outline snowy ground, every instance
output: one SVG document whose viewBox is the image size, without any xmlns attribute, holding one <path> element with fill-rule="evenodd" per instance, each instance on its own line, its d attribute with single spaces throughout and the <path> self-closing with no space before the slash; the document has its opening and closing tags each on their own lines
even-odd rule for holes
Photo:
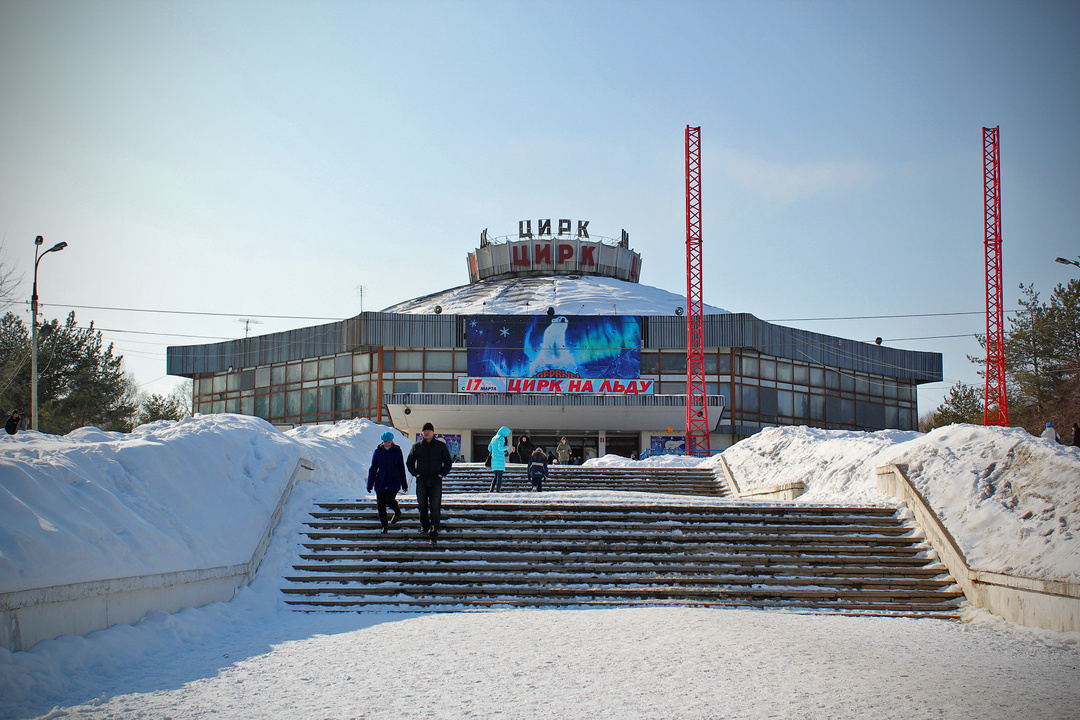
<svg viewBox="0 0 1080 720">
<path fill-rule="evenodd" d="M 1080 635 L 1026 629 L 968 610 L 969 622 L 808 615 L 782 611 L 667 608 L 572 610 L 525 610 L 437 615 L 303 614 L 285 609 L 279 587 L 297 552 L 297 533 L 314 500 L 365 496 L 362 475 L 382 427 L 363 420 L 281 433 L 253 418 L 219 415 L 148 426 L 128 436 L 82 430 L 62 438 L 25 433 L 0 443 L 0 591 L 178 568 L 178 564 L 220 565 L 244 560 L 245 544 L 266 517 L 298 456 L 315 461 L 314 479 L 294 491 L 256 580 L 231 601 L 171 614 L 153 613 L 138 624 L 40 643 L 25 653 L 0 652 L 0 717 L 159 718 L 355 718 L 425 717 L 636 718 L 822 718 L 826 717 L 1069 718 L 1080 717 Z M 1017 431 L 957 426 L 924 436 L 912 433 L 844 433 L 792 428 L 765 431 L 725 453 L 742 484 L 806 480 L 809 502 L 890 503 L 874 491 L 873 466 L 902 461 L 970 555 L 983 562 L 1039 577 L 1076 578 L 1079 451 L 1055 446 Z M 581 500 L 602 500 L 606 493 L 588 493 Z M 645 463 L 686 462 L 662 457 Z"/>
</svg>

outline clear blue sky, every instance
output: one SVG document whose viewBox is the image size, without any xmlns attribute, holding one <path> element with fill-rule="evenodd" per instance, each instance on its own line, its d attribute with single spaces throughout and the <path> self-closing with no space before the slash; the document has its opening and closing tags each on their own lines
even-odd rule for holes
<svg viewBox="0 0 1080 720">
<path fill-rule="evenodd" d="M 165 377 L 165 346 L 244 336 L 243 318 L 261 319 L 253 334 L 315 324 L 315 320 L 271 320 L 268 315 L 342 318 L 367 310 L 467 282 L 465 256 L 485 227 L 497 235 L 515 232 L 521 218 L 589 219 L 592 232 L 611 236 L 625 228 L 643 258 L 642 283 L 685 291 L 684 127 L 701 125 L 705 300 L 710 304 L 815 331 L 943 354 L 946 381 L 920 390 L 920 411 L 934 408 L 953 381 L 980 382 L 966 355 L 981 352 L 972 335 L 986 328 L 980 314 L 867 320 L 800 320 L 806 318 L 980 312 L 984 309 L 982 127 L 1001 125 L 1005 307 L 1015 308 L 1019 283 L 1033 283 L 1044 295 L 1079 272 L 1052 259 L 1080 255 L 1080 3 L 1022 2 L 72 2 L 0 0 L 0 237 L 6 258 L 23 269 L 28 298 L 34 235 L 70 246 L 41 262 L 40 293 L 48 317 L 63 316 L 71 305 L 224 313 L 223 317 L 78 309 L 76 317 L 104 329 L 146 389 L 166 392 L 179 380 Z"/>
</svg>

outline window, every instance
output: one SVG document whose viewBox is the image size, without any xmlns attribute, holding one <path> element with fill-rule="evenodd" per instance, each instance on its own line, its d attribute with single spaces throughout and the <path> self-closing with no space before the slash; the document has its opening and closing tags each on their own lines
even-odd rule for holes
<svg viewBox="0 0 1080 720">
<path fill-rule="evenodd" d="M 806 418 L 810 417 L 810 397 L 807 393 L 799 392 L 793 393 L 794 406 L 793 417 Z"/>
<path fill-rule="evenodd" d="M 645 375 L 658 375 L 660 371 L 659 368 L 659 354 L 652 352 L 647 353 L 643 352 L 641 355 L 640 374 Z"/>
<path fill-rule="evenodd" d="M 780 362 L 777 365 L 777 373 L 776 380 L 789 383 L 793 381 L 792 364 Z"/>
<path fill-rule="evenodd" d="M 423 351 L 397 351 L 394 369 L 395 372 L 419 372 L 423 371 Z"/>
<path fill-rule="evenodd" d="M 661 374 L 685 374 L 687 370 L 686 357 L 685 353 L 664 353 L 660 355 Z"/>
<path fill-rule="evenodd" d="M 394 388 L 393 392 L 398 393 L 420 393 L 420 381 L 416 380 L 398 380 L 393 383 Z"/>
<path fill-rule="evenodd" d="M 227 387 L 228 391 L 236 391 L 240 390 L 240 373 L 231 373 L 226 376 L 227 378 Z"/>
<path fill-rule="evenodd" d="M 810 376 L 810 382 L 811 386 L 821 388 L 825 386 L 825 372 L 823 368 L 815 367 L 809 368 Z"/>
<path fill-rule="evenodd" d="M 794 416 L 794 396 L 793 392 L 784 390 L 777 391 L 778 414 L 782 416 L 789 417 Z"/>
<path fill-rule="evenodd" d="M 758 359 L 754 357 L 741 357 L 741 374 L 745 377 L 758 377 Z"/>
<path fill-rule="evenodd" d="M 318 412 L 323 413 L 331 412 L 334 410 L 333 403 L 335 386 L 328 386 L 318 388 Z"/>
<path fill-rule="evenodd" d="M 758 388 L 755 386 L 747 386 L 741 386 L 742 403 L 740 409 L 743 413 L 756 414 L 759 412 L 759 403 Z"/>
<path fill-rule="evenodd" d="M 431 372 L 453 372 L 453 353 L 446 351 L 427 351 L 426 356 L 426 371 Z"/>
<path fill-rule="evenodd" d="M 840 388 L 840 376 L 838 372 L 833 370 L 826 370 L 825 374 L 826 382 L 826 388 L 836 390 Z"/>
<path fill-rule="evenodd" d="M 343 411 L 350 410 L 352 406 L 351 402 L 352 396 L 352 386 L 349 384 L 339 384 L 334 387 L 334 409 L 338 411 Z"/>
<path fill-rule="evenodd" d="M 810 416 L 812 420 L 824 421 L 826 417 L 826 406 L 825 397 L 820 395 L 810 395 Z"/>
<path fill-rule="evenodd" d="M 454 367 L 453 371 L 456 373 L 468 373 L 468 357 L 466 352 L 457 352 L 454 356 Z"/>
<path fill-rule="evenodd" d="M 267 419 L 275 419 L 279 420 L 285 417 L 285 393 L 278 392 L 270 395 L 270 417 Z"/>
<path fill-rule="evenodd" d="M 240 390 L 252 390 L 255 386 L 255 370 L 246 370 L 242 372 L 241 371 L 239 380 Z"/>
<path fill-rule="evenodd" d="M 264 366 L 256 369 L 255 374 L 255 387 L 264 388 L 269 386 L 271 382 L 271 368 L 268 366 Z"/>
<path fill-rule="evenodd" d="M 718 358 L 718 374 L 731 374 L 732 363 L 730 354 L 726 352 L 722 352 Z"/>
<path fill-rule="evenodd" d="M 289 384 L 301 382 L 302 369 L 300 363 L 294 363 L 287 366 L 287 381 Z"/>
<path fill-rule="evenodd" d="M 301 412 L 301 402 L 300 391 L 297 390 L 286 393 L 286 416 L 298 416 Z"/>
<path fill-rule="evenodd" d="M 277 387 L 285 386 L 286 380 L 286 366 L 282 365 L 278 365 L 271 368 L 271 385 Z"/>
<path fill-rule="evenodd" d="M 351 355 L 341 355 L 334 358 L 334 366 L 333 375 L 338 378 L 350 376 L 352 373 L 352 361 L 353 359 Z"/>
<path fill-rule="evenodd" d="M 305 381 L 318 380 L 318 366 L 319 362 L 317 359 L 313 359 L 302 362 L 302 380 Z"/>
<path fill-rule="evenodd" d="M 359 410 L 366 409 L 370 407 L 368 400 L 370 396 L 370 383 L 354 383 L 352 386 L 352 408 Z"/>
<path fill-rule="evenodd" d="M 425 393 L 452 393 L 456 391 L 456 383 L 452 380 L 425 380 L 423 384 Z"/>
<path fill-rule="evenodd" d="M 801 385 L 809 385 L 810 381 L 809 379 L 810 375 L 809 368 L 805 366 L 795 365 L 793 369 L 793 383 Z"/>
<path fill-rule="evenodd" d="M 371 372 L 372 364 L 372 356 L 368 353 L 353 355 L 353 374 L 361 374 Z"/>
<path fill-rule="evenodd" d="M 213 382 L 213 390 L 214 394 L 224 392 L 226 389 L 226 377 L 224 374 L 214 375 Z"/>
<path fill-rule="evenodd" d="M 316 388 L 309 388 L 301 390 L 302 410 L 302 414 L 306 416 L 313 416 L 317 413 L 318 391 Z"/>
<path fill-rule="evenodd" d="M 761 378 L 767 380 L 776 380 L 776 362 L 772 360 L 763 360 L 760 361 L 760 366 Z"/>
<path fill-rule="evenodd" d="M 270 405 L 269 401 L 270 395 L 260 395 L 255 397 L 254 408 L 254 415 L 263 419 L 270 419 L 269 409 Z"/>
<path fill-rule="evenodd" d="M 769 388 L 763 387 L 759 389 L 759 398 L 760 412 L 762 416 L 775 417 L 778 413 L 778 391 L 774 388 Z"/>
<path fill-rule="evenodd" d="M 704 355 L 704 364 L 703 368 L 705 373 L 712 374 L 718 374 L 718 362 L 716 354 L 712 353 L 708 353 Z"/>
</svg>

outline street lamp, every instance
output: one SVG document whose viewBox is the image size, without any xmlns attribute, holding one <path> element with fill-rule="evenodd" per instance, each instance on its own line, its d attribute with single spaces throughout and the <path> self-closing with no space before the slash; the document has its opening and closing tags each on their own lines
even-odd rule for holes
<svg viewBox="0 0 1080 720">
<path fill-rule="evenodd" d="M 31 427 L 34 431 L 39 430 L 37 386 L 38 381 L 37 360 L 38 349 L 37 336 L 37 324 L 36 320 L 38 303 L 37 284 L 37 275 L 38 265 L 43 257 L 49 253 L 60 251 L 67 247 L 67 242 L 62 242 L 39 254 L 40 247 L 44 241 L 43 236 L 38 235 L 35 239 L 35 256 L 34 275 L 32 295 L 32 352 L 31 383 Z"/>
<path fill-rule="evenodd" d="M 1080 267 L 1080 262 L 1060 257 L 1055 258 L 1055 262 L 1062 264 L 1070 264 L 1075 266 Z"/>
</svg>

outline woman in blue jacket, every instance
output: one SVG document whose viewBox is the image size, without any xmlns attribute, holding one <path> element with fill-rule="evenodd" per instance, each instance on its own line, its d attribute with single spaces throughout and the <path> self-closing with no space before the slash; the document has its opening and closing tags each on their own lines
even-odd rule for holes
<svg viewBox="0 0 1080 720">
<path fill-rule="evenodd" d="M 375 491 L 379 518 L 382 526 L 382 533 L 387 533 L 389 524 L 397 523 L 401 516 L 400 506 L 396 498 L 398 491 L 408 490 L 405 467 L 401 448 L 393 442 L 393 435 L 389 430 L 380 435 L 382 442 L 374 451 L 368 474 L 367 488 L 368 492 Z M 393 510 L 394 514 L 388 524 L 387 515 L 387 506 Z"/>
<path fill-rule="evenodd" d="M 489 492 L 499 492 L 501 488 L 501 484 L 506 462 L 506 456 L 509 450 L 507 439 L 512 431 L 507 427 L 503 425 L 492 438 L 488 445 L 488 450 L 491 457 L 491 467 L 494 473 L 494 477 L 489 488 Z"/>
</svg>

